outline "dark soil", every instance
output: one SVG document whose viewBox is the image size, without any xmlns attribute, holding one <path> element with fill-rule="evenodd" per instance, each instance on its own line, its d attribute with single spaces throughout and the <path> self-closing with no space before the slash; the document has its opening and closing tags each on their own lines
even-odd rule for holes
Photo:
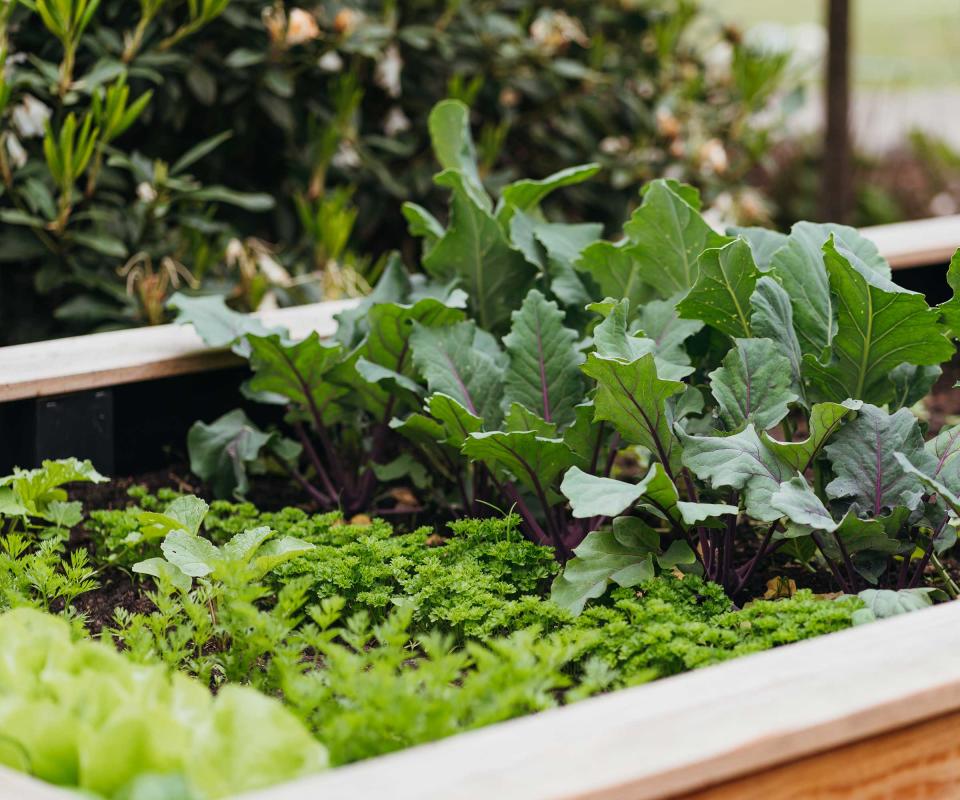
<svg viewBox="0 0 960 800">
<path fill-rule="evenodd" d="M 112 627 L 114 623 L 115 610 L 119 608 L 138 613 L 150 613 L 156 608 L 144 594 L 141 586 L 135 581 L 133 576 L 122 570 L 111 569 L 98 576 L 100 586 L 97 590 L 81 595 L 74 601 L 73 606 L 77 611 L 86 615 L 87 626 L 93 634 L 99 634 L 104 627 Z"/>
</svg>

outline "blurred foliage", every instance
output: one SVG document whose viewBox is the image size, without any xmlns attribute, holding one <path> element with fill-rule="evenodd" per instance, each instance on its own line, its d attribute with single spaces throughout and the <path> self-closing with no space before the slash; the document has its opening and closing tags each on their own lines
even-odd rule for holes
<svg viewBox="0 0 960 800">
<path fill-rule="evenodd" d="M 455 96 L 472 106 L 482 178 L 492 192 L 520 174 L 541 177 L 573 163 L 596 161 L 605 167 L 599 180 L 570 190 L 549 213 L 617 225 L 637 202 L 639 185 L 662 174 L 698 184 L 727 221 L 763 222 L 768 210 L 759 195 L 739 189 L 743 176 L 763 159 L 781 119 L 772 102 L 784 96 L 789 70 L 787 54 L 761 51 L 701 12 L 693 0 L 573 0 L 554 10 L 540 0 L 403 0 L 307 3 L 303 8 L 262 0 L 0 0 L 0 312 L 5 343 L 92 328 L 161 322 L 166 296 L 182 284 L 222 292 L 240 310 L 363 293 L 380 272 L 383 252 L 399 247 L 411 261 L 414 253 L 400 210 L 401 199 L 437 208 L 426 116 L 438 99 Z"/>
</svg>

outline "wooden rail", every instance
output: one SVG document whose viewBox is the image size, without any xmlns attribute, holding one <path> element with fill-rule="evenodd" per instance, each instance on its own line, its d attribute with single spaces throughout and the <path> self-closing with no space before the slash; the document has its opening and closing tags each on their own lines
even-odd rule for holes
<svg viewBox="0 0 960 800">
<path fill-rule="evenodd" d="M 227 349 L 207 347 L 191 326 L 163 325 L 115 331 L 0 348 L 0 402 L 33 397 L 41 397 L 209 370 L 237 364 L 241 361 Z M 258 315 L 268 326 L 284 326 L 297 338 L 315 330 L 325 337 L 336 332 L 335 314 L 357 304 L 357 299 L 325 302 L 265 312 Z"/>
<path fill-rule="evenodd" d="M 352 800 L 387 796 L 393 800 L 622 800 L 747 800 L 910 798 L 914 800 L 956 800 L 960 788 L 960 602 L 948 604 L 774 650 L 502 724 L 244 796 L 242 800 Z"/>
<path fill-rule="evenodd" d="M 960 247 L 960 215 L 954 215 L 862 228 L 861 233 L 874 242 L 894 270 L 906 268 L 947 263 Z"/>
</svg>

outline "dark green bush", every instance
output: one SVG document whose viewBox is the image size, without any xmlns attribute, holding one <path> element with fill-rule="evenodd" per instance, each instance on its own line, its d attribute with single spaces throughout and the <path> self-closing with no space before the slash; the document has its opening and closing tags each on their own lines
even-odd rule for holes
<svg viewBox="0 0 960 800">
<path fill-rule="evenodd" d="M 712 197 L 738 183 L 766 150 L 769 126 L 754 119 L 782 83 L 786 57 L 756 52 L 700 13 L 692 0 L 660 0 L 656 3 L 574 2 L 557 9 L 537 0 L 404 0 L 400 2 L 315 3 L 302 8 L 259 0 L 206 0 L 192 13 L 172 0 L 103 0 L 83 30 L 55 31 L 25 2 L 6 3 L 0 13 L 0 48 L 6 68 L 0 83 L 0 224 L 0 258 L 20 268 L 4 272 L 3 338 L 9 342 L 74 328 L 160 321 L 165 297 L 178 284 L 199 282 L 228 294 L 236 307 L 295 302 L 361 291 L 377 272 L 376 255 L 402 245 L 412 257 L 398 201 L 411 200 L 437 208 L 426 120 L 435 102 L 450 96 L 466 100 L 474 109 L 482 175 L 492 190 L 521 175 L 541 177 L 576 162 L 596 161 L 605 167 L 600 181 L 571 190 L 558 209 L 570 217 L 619 224 L 644 180 L 666 174 L 696 182 Z M 88 158 L 74 160 L 67 174 L 45 155 L 40 141 L 47 116 L 54 144 L 75 125 L 75 151 L 88 142 Z M 60 328 L 49 317 L 55 305 Z"/>
</svg>

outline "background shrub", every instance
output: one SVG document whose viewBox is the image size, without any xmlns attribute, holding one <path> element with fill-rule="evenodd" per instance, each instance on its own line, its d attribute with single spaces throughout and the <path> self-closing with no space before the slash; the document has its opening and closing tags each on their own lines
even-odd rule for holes
<svg viewBox="0 0 960 800">
<path fill-rule="evenodd" d="M 74 329 L 161 321 L 163 301 L 177 283 L 202 284 L 229 294 L 235 307 L 247 308 L 362 292 L 378 273 L 381 253 L 398 246 L 414 257 L 399 207 L 405 198 L 436 208 L 426 119 L 431 106 L 448 95 L 466 100 L 473 110 L 481 173 L 492 190 L 520 174 L 541 177 L 574 163 L 595 160 L 606 167 L 594 182 L 564 192 L 562 208 L 546 211 L 618 225 L 645 180 L 664 174 L 696 183 L 728 209 L 731 189 L 764 156 L 776 118 L 765 111 L 786 76 L 787 56 L 757 52 L 686 0 L 569 2 L 553 7 L 538 0 L 403 0 L 399 2 L 268 4 L 261 0 L 202 0 L 186 5 L 168 0 L 103 0 L 97 8 L 80 0 L 67 2 L 88 24 L 61 31 L 40 13 L 51 0 L 5 4 L 0 20 L 7 43 L 0 106 L 3 192 L 0 198 L 0 311 L 6 343 Z M 56 143 L 71 124 L 90 139 L 90 157 L 76 175 L 55 175 L 41 144 L 46 123 Z M 121 108 L 138 112 L 112 131 L 95 109 L 129 92 Z M 763 204 L 749 194 L 740 205 L 752 221 L 765 216 Z"/>
</svg>

